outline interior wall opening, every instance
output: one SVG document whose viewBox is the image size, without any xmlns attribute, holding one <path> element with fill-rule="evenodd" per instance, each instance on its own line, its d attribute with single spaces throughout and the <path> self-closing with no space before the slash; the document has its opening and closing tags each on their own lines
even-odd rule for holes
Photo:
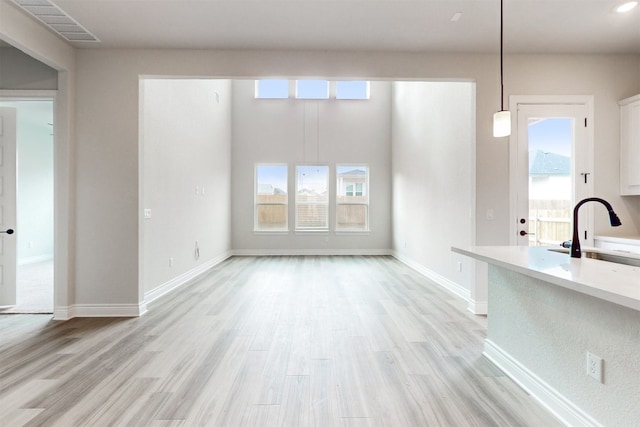
<svg viewBox="0 0 640 427">
<path fill-rule="evenodd" d="M 257 99 L 255 79 L 202 79 L 141 77 L 140 82 L 140 288 L 146 303 L 165 293 L 210 263 L 232 255 L 325 254 L 394 254 L 410 264 L 432 273 L 445 284 L 459 284 L 457 291 L 467 298 L 476 272 L 466 259 L 450 252 L 451 245 L 469 246 L 475 244 L 475 82 L 388 81 L 370 81 L 367 99 L 336 99 L 330 82 L 328 99 L 296 99 L 295 84 L 282 85 L 289 99 Z M 288 203 L 289 227 L 268 233 L 255 229 L 256 164 L 287 164 L 289 189 L 296 189 L 295 169 L 309 162 L 329 166 L 329 229 L 306 234 L 295 230 L 295 201 L 292 195 Z M 336 229 L 335 175 L 339 164 L 367 165 L 371 187 L 368 232 L 348 233 Z"/>
<path fill-rule="evenodd" d="M 14 239 L 5 239 L 4 245 L 12 244 L 16 246 L 16 305 L 2 309 L 0 313 L 53 313 L 54 297 L 54 228 L 53 224 L 54 218 L 54 103 L 52 99 L 4 99 L 0 98 L 0 106 L 14 108 L 16 112 L 16 158 L 3 160 L 16 162 L 16 219 Z"/>
</svg>

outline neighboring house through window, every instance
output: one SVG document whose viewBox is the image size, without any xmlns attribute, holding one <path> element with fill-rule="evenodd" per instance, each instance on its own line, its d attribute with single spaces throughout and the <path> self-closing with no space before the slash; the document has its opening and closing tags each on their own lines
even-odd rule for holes
<svg viewBox="0 0 640 427">
<path fill-rule="evenodd" d="M 368 211 L 369 205 L 369 170 L 367 166 L 363 165 L 337 165 L 336 170 L 336 231 L 369 231 Z"/>
</svg>

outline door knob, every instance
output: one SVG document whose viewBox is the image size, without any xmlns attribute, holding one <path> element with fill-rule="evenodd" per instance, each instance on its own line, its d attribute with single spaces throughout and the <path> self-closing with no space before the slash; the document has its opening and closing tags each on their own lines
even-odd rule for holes
<svg viewBox="0 0 640 427">
<path fill-rule="evenodd" d="M 6 229 L 8 230 L 0 231 L 0 233 L 4 233 L 9 234 L 9 235 L 14 233 L 14 230 L 12 229 Z"/>
<path fill-rule="evenodd" d="M 524 236 L 530 234 L 524 230 L 522 230 L 519 232 L 520 236 Z"/>
</svg>

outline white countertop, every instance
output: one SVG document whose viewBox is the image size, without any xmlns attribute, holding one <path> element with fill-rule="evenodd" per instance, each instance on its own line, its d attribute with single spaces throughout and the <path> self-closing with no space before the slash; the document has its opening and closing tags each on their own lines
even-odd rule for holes
<svg viewBox="0 0 640 427">
<path fill-rule="evenodd" d="M 585 294 L 640 311 L 640 267 L 630 266 L 606 261 L 584 258 L 572 258 L 567 254 L 549 251 L 550 247 L 504 246 L 477 246 L 466 248 L 452 247 L 452 251 L 498 266 Z"/>
</svg>

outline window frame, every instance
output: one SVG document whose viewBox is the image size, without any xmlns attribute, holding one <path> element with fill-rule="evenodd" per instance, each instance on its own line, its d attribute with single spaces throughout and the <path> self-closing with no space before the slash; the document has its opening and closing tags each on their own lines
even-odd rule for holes
<svg viewBox="0 0 640 427">
<path fill-rule="evenodd" d="M 254 225 L 253 229 L 254 233 L 279 234 L 285 234 L 289 233 L 290 226 L 289 219 L 289 165 L 286 163 L 256 163 L 254 166 Z M 287 186 L 286 190 L 286 196 L 283 202 L 258 202 L 258 194 L 259 184 L 258 179 L 258 168 L 262 166 L 272 167 L 283 166 L 285 169 L 285 182 Z M 285 224 L 284 228 L 277 228 L 271 229 L 259 228 L 258 213 L 259 206 L 269 206 L 267 205 L 280 206 L 285 206 L 284 210 L 286 215 Z"/>
<path fill-rule="evenodd" d="M 370 224 L 370 178 L 371 170 L 368 164 L 364 163 L 339 163 L 335 165 L 335 177 L 336 181 L 335 190 L 335 231 L 337 234 L 344 233 L 348 234 L 361 233 L 368 233 L 371 231 Z M 339 212 L 341 206 L 366 206 L 365 228 L 359 229 L 345 227 L 341 227 L 338 222 L 340 217 Z M 340 186 L 342 184 L 339 171 L 342 168 L 351 168 L 356 169 L 365 168 L 366 173 L 364 182 L 356 182 L 345 184 L 345 190 L 343 195 Z M 340 202 L 340 196 L 353 197 L 366 197 L 366 199 L 361 201 Z M 347 195 L 347 190 L 349 186 L 353 186 L 352 196 Z M 358 184 L 361 184 L 360 191 L 363 195 L 357 196 L 358 190 Z"/>
</svg>

